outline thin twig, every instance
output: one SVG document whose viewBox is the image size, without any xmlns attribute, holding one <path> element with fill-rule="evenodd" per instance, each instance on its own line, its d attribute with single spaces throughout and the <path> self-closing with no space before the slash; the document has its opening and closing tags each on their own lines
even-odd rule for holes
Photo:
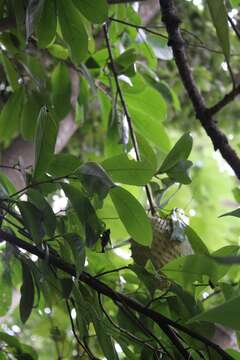
<svg viewBox="0 0 240 360">
<path fill-rule="evenodd" d="M 122 270 L 129 270 L 129 267 L 128 266 L 124 266 L 116 269 L 113 269 L 108 271 L 102 272 L 94 276 L 96 278 L 104 276 L 112 273 L 121 271 Z"/>
<path fill-rule="evenodd" d="M 127 120 L 130 135 L 132 143 L 135 153 L 137 161 L 140 161 L 141 159 L 140 153 L 137 141 L 133 127 L 132 122 L 132 120 L 122 91 L 120 85 L 115 65 L 111 47 L 108 31 L 108 25 L 105 23 L 103 26 L 106 44 L 108 51 L 111 67 L 115 82 L 118 94 L 119 95 L 123 110 Z M 155 212 L 154 200 L 153 200 L 150 187 L 147 185 L 145 185 L 145 188 L 148 200 L 152 215 L 155 215 L 156 211 Z"/>
</svg>

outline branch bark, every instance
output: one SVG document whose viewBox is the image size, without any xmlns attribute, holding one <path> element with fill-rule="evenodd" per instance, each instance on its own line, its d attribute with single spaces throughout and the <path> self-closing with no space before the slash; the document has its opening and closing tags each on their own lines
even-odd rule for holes
<svg viewBox="0 0 240 360">
<path fill-rule="evenodd" d="M 169 44 L 172 48 L 175 61 L 184 86 L 195 110 L 196 116 L 199 120 L 202 126 L 211 140 L 215 151 L 219 150 L 222 156 L 231 167 L 240 180 L 240 159 L 234 149 L 230 145 L 226 136 L 218 127 L 210 111 L 208 111 L 203 98 L 195 83 L 193 76 L 187 57 L 185 49 L 185 44 L 179 27 L 181 22 L 177 14 L 174 2 L 173 0 L 159 0 L 162 13 L 162 19 L 167 29 L 169 40 Z"/>
<path fill-rule="evenodd" d="M 79 279 L 99 293 L 108 297 L 114 301 L 116 305 L 120 304 L 140 313 L 149 318 L 158 325 L 165 334 L 166 334 L 173 344 L 179 351 L 184 359 L 192 360 L 190 353 L 186 350 L 173 329 L 178 330 L 200 341 L 215 350 L 222 358 L 222 360 L 232 360 L 232 357 L 229 355 L 217 345 L 212 342 L 207 338 L 184 326 L 174 321 L 155 311 L 144 306 L 133 299 L 110 288 L 110 287 L 88 273 L 83 271 L 80 275 Z M 41 259 L 45 259 L 45 252 L 34 245 L 22 240 L 15 236 L 7 232 L 0 229 L 0 241 L 6 241 L 14 246 L 21 248 L 37 256 Z M 59 257 L 49 254 L 48 257 L 48 263 L 65 272 L 72 276 L 76 277 L 76 271 L 74 266 L 65 262 Z"/>
</svg>

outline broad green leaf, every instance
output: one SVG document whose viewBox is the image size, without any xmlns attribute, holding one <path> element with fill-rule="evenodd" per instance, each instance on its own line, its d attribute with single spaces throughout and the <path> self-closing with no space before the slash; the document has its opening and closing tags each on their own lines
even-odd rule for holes
<svg viewBox="0 0 240 360">
<path fill-rule="evenodd" d="M 224 0 L 207 0 L 208 5 L 213 23 L 216 30 L 217 35 L 218 39 L 223 51 L 226 58 L 229 62 L 230 54 L 229 29 L 228 24 L 227 11 Z"/>
<path fill-rule="evenodd" d="M 83 240 L 78 234 L 73 233 L 71 234 L 66 234 L 64 237 L 68 242 L 71 248 L 73 256 L 75 261 L 74 262 L 76 267 L 77 279 L 82 271 L 83 271 L 85 262 L 85 244 Z"/>
<path fill-rule="evenodd" d="M 44 231 L 42 223 L 42 215 L 40 211 L 32 204 L 29 202 L 22 201 L 18 201 L 17 205 L 24 221 L 24 223 L 27 229 L 32 236 L 34 243 L 35 241 L 38 245 L 40 243 L 44 235 Z"/>
<path fill-rule="evenodd" d="M 240 217 L 240 208 L 239 208 L 237 209 L 236 209 L 232 211 L 225 213 L 219 216 L 219 218 L 227 216 L 239 217 L 238 218 Z"/>
<path fill-rule="evenodd" d="M 226 352 L 230 355 L 231 355 L 234 360 L 240 360 L 240 352 L 236 351 L 238 350 L 231 349 L 227 349 Z"/>
<path fill-rule="evenodd" d="M 104 354 L 107 360 L 118 360 L 119 358 L 114 346 L 113 338 L 106 333 L 106 328 L 102 322 L 101 320 L 93 319 L 96 321 L 93 321 L 95 330 L 96 332 L 97 338 Z"/>
<path fill-rule="evenodd" d="M 151 180 L 156 171 L 156 167 L 154 167 L 146 161 L 138 161 L 131 159 L 125 154 L 121 154 L 107 159 L 103 161 L 102 165 L 115 182 L 119 182 L 121 183 L 140 186 L 145 185 Z"/>
<path fill-rule="evenodd" d="M 209 252 L 206 246 L 203 241 L 193 229 L 188 224 L 185 228 L 185 233 L 187 236 L 193 250 L 195 254 L 199 254 L 208 255 L 209 253 Z"/>
<path fill-rule="evenodd" d="M 1 342 L 5 342 L 10 348 L 15 348 L 17 350 L 21 351 L 21 345 L 17 337 L 16 336 L 12 336 L 8 334 L 5 332 L 0 332 L 0 340 Z"/>
<path fill-rule="evenodd" d="M 238 316 L 235 315 L 238 314 L 238 310 L 240 305 L 240 296 L 236 296 L 220 305 L 206 311 L 194 317 L 187 322 L 190 323 L 194 323 L 200 321 L 207 321 L 221 324 L 232 329 L 236 330 L 240 330 L 240 324 Z"/>
<path fill-rule="evenodd" d="M 74 4 L 85 17 L 90 21 L 94 23 L 98 23 L 100 24 L 107 20 L 108 14 L 108 7 L 107 0 L 73 0 Z"/>
<path fill-rule="evenodd" d="M 62 184 L 63 191 L 70 201 L 78 217 L 84 228 L 85 232 L 85 237 L 86 245 L 90 247 L 94 245 L 98 241 L 99 237 L 102 232 L 102 228 L 98 218 L 97 217 L 95 210 L 91 204 L 88 198 L 84 195 L 82 191 L 69 184 Z"/>
<path fill-rule="evenodd" d="M 43 227 L 46 233 L 49 237 L 53 237 L 55 232 L 56 226 L 56 217 L 51 207 L 42 194 L 37 190 L 33 189 L 29 189 L 27 192 L 29 202 L 31 203 L 41 212 Z"/>
<path fill-rule="evenodd" d="M 34 170 L 33 174 L 34 178 L 38 178 L 46 172 L 53 158 L 55 145 L 57 134 L 57 126 L 55 120 L 52 115 L 49 111 L 45 105 L 40 111 L 38 118 L 37 123 L 34 142 L 35 148 L 35 159 Z"/>
<path fill-rule="evenodd" d="M 186 290 L 192 291 L 193 287 L 193 283 L 197 281 L 201 283 L 206 282 L 206 278 L 204 282 L 204 276 L 207 275 L 209 279 L 213 282 L 217 281 L 223 277 L 229 270 L 228 266 L 222 264 L 218 264 L 212 257 L 205 255 L 192 255 L 180 257 L 172 261 L 164 266 L 161 270 L 168 278 L 176 282 L 180 285 Z M 219 256 L 234 255 L 238 250 L 237 246 L 228 246 L 211 254 L 211 256 Z"/>
<path fill-rule="evenodd" d="M 6 191 L 8 192 L 6 193 L 10 195 L 16 193 L 17 190 L 16 189 L 9 179 L 4 173 L 0 171 L 0 182 L 4 188 L 4 191 L 3 189 L 1 190 L 5 192 Z"/>
<path fill-rule="evenodd" d="M 58 177 L 67 176 L 72 174 L 80 167 L 81 163 L 81 162 L 78 158 L 73 155 L 69 154 L 58 154 L 54 155 L 53 159 L 49 166 L 48 173 L 56 177 Z"/>
<path fill-rule="evenodd" d="M 21 87 L 11 95 L 1 111 L 0 116 L 0 141 L 6 144 L 16 135 L 19 129 L 20 117 L 21 112 L 22 108 L 23 97 L 24 93 L 24 89 Z"/>
<path fill-rule="evenodd" d="M 102 167 L 96 163 L 92 162 L 88 162 L 88 163 L 81 165 L 79 169 L 76 173 L 79 176 L 80 180 L 85 188 L 88 192 L 91 197 L 95 192 L 99 197 L 100 199 L 104 199 L 111 188 L 115 186 L 113 182 Z"/>
<path fill-rule="evenodd" d="M 152 239 L 152 227 L 143 207 L 142 206 L 133 195 L 126 190 L 120 187 L 115 187 L 110 190 L 110 195 L 116 209 L 123 224 L 128 232 L 132 237 L 135 241 L 142 245 L 150 246 Z"/>
<path fill-rule="evenodd" d="M 191 161 L 187 160 L 180 160 L 176 165 L 167 171 L 167 175 L 170 176 L 168 177 L 178 183 L 187 185 L 191 183 L 192 181 L 189 175 L 189 171 L 190 167 L 194 164 Z"/>
<path fill-rule="evenodd" d="M 54 108 L 55 113 L 56 113 L 59 120 L 61 120 L 70 112 L 71 108 L 71 102 L 70 104 L 71 96 L 71 83 L 69 75 L 69 70 L 64 64 L 60 63 L 59 63 L 54 70 L 52 74 L 51 80 L 52 88 L 52 101 Z"/>
<path fill-rule="evenodd" d="M 119 56 L 115 59 L 115 69 L 118 75 L 119 74 L 124 74 L 130 77 L 134 76 L 136 72 L 134 65 L 135 62 L 137 58 L 136 50 L 134 48 L 130 48 L 125 51 Z"/>
<path fill-rule="evenodd" d="M 41 104 L 38 98 L 36 93 L 33 93 L 30 95 L 25 94 L 25 100 L 24 98 L 23 108 L 21 116 L 21 123 L 20 125 L 21 129 L 21 133 L 24 139 L 28 140 L 32 140 L 34 136 L 36 124 L 40 109 L 41 109 Z"/>
<path fill-rule="evenodd" d="M 31 272 L 28 266 L 25 262 L 21 261 L 22 267 L 22 274 L 23 282 L 20 290 L 21 294 L 20 305 L 19 304 L 20 316 L 21 320 L 24 324 L 27 321 L 32 311 L 34 303 L 34 284 Z"/>
<path fill-rule="evenodd" d="M 164 160 L 158 172 L 158 173 L 162 173 L 166 172 L 174 167 L 181 160 L 186 160 L 188 157 L 191 151 L 193 142 L 192 137 L 189 133 L 186 133 L 180 138 L 168 154 Z"/>
<path fill-rule="evenodd" d="M 43 6 L 41 15 L 37 25 L 36 32 L 36 33 L 38 40 L 38 44 L 40 48 L 46 48 L 53 40 L 55 36 L 57 24 L 57 19 L 56 4 L 55 0 L 45 0 Z"/>
<path fill-rule="evenodd" d="M 148 86 L 145 86 L 145 89 L 136 95 L 136 94 L 125 91 L 125 96 L 130 113 L 134 118 L 134 114 L 139 112 L 145 115 L 145 121 L 147 126 L 148 117 L 150 118 L 158 123 L 164 121 L 166 118 L 166 112 L 167 110 L 166 103 L 162 96 L 154 89 Z"/>
<path fill-rule="evenodd" d="M 63 37 L 67 44 L 71 52 L 71 57 L 74 63 L 79 64 L 87 56 L 88 46 L 88 37 L 82 21 L 81 15 L 73 4 L 71 0 L 67 1 L 63 0 L 58 0 L 58 11 L 59 21 Z"/>
<path fill-rule="evenodd" d="M 14 66 L 7 56 L 5 55 L 3 51 L 0 54 L 0 59 L 4 68 L 8 82 L 14 92 L 16 90 L 20 87 L 19 86 L 18 82 L 19 76 Z"/>
</svg>

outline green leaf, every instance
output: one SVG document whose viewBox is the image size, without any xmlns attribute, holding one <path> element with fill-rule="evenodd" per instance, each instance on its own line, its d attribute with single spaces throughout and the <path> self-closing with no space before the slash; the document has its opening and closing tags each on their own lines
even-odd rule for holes
<svg viewBox="0 0 240 360">
<path fill-rule="evenodd" d="M 107 20 L 108 14 L 108 5 L 106 0 L 74 0 L 74 4 L 85 17 L 90 21 L 94 23 L 98 23 L 100 24 Z"/>
<path fill-rule="evenodd" d="M 232 211 L 225 213 L 219 216 L 219 218 L 227 216 L 239 217 L 238 218 L 240 217 L 240 208 L 239 208 L 237 209 L 236 209 Z"/>
<path fill-rule="evenodd" d="M 95 193 L 98 195 L 100 199 L 104 199 L 107 195 L 109 190 L 113 187 L 115 186 L 111 179 L 102 167 L 96 163 L 92 162 L 88 162 L 88 163 L 81 165 L 78 171 L 76 172 L 80 179 L 83 185 L 88 192 L 91 197 Z"/>
<path fill-rule="evenodd" d="M 12 301 L 12 286 L 10 276 L 5 272 L 4 271 L 0 279 L 0 316 L 2 316 L 6 315 L 6 314 L 10 308 Z"/>
<path fill-rule="evenodd" d="M 70 201 L 78 217 L 84 228 L 85 232 L 85 239 L 87 246 L 91 247 L 96 243 L 99 237 L 102 232 L 102 228 L 98 218 L 97 217 L 95 210 L 91 204 L 88 198 L 84 195 L 82 191 L 69 184 L 62 184 L 63 191 Z"/>
<path fill-rule="evenodd" d="M 17 337 L 13 336 L 10 335 L 4 332 L 0 332 L 0 342 L 4 342 L 11 348 L 15 348 L 17 350 L 21 351 L 21 345 Z"/>
<path fill-rule="evenodd" d="M 70 175 L 74 173 L 80 166 L 81 162 L 78 158 L 73 155 L 69 154 L 58 154 L 54 155 L 53 159 L 49 166 L 48 173 L 56 177 L 60 177 Z"/>
<path fill-rule="evenodd" d="M 24 138 L 24 139 L 31 140 L 33 139 L 37 122 L 38 115 L 41 108 L 41 104 L 36 93 L 31 93 L 31 95 L 30 96 L 26 94 L 25 95 L 21 117 L 21 133 Z"/>
<path fill-rule="evenodd" d="M 19 84 L 18 82 L 19 76 L 14 66 L 7 56 L 5 55 L 3 51 L 0 54 L 0 61 L 2 62 L 6 75 L 8 82 L 11 87 L 13 91 L 15 91 L 19 88 Z"/>
<path fill-rule="evenodd" d="M 23 282 L 20 290 L 21 294 L 20 305 L 19 304 L 20 313 L 20 317 L 22 322 L 25 323 L 28 319 L 32 311 L 34 303 L 34 284 L 31 272 L 29 269 L 28 265 L 24 262 L 23 261 L 21 262 L 22 266 L 22 274 Z"/>
<path fill-rule="evenodd" d="M 54 45 L 50 45 L 47 50 L 48 50 L 49 53 L 56 58 L 62 60 L 66 60 L 68 58 L 69 54 L 69 52 L 67 48 L 61 45 L 57 44 L 52 44 Z"/>
<path fill-rule="evenodd" d="M 203 254 L 208 255 L 209 253 L 209 252 L 206 246 L 203 241 L 193 229 L 188 224 L 185 228 L 185 233 L 187 236 L 193 250 L 195 254 Z"/>
<path fill-rule="evenodd" d="M 51 207 L 42 194 L 37 190 L 33 189 L 29 189 L 27 193 L 29 202 L 33 204 L 41 213 L 44 230 L 49 237 L 53 237 L 55 232 L 56 226 L 56 217 Z"/>
<path fill-rule="evenodd" d="M 54 108 L 55 113 L 56 113 L 59 120 L 61 120 L 70 112 L 71 108 L 71 82 L 69 76 L 69 71 L 67 67 L 62 63 L 59 63 L 54 70 L 52 74 L 51 82 L 52 84 L 52 101 Z"/>
<path fill-rule="evenodd" d="M 147 184 L 152 178 L 156 171 L 156 167 L 153 168 L 151 164 L 146 161 L 138 161 L 131 159 L 125 154 L 121 154 L 107 159 L 102 162 L 102 165 L 112 178 L 116 182 L 133 185 L 142 186 Z"/>
<path fill-rule="evenodd" d="M 200 321 L 207 321 L 215 323 L 215 322 L 223 325 L 232 329 L 239 330 L 240 330 L 240 325 L 238 316 L 237 316 L 240 304 L 240 296 L 236 296 L 222 304 L 204 312 L 194 317 L 188 321 L 189 324 L 192 323 Z"/>
<path fill-rule="evenodd" d="M 37 123 L 34 142 L 35 146 L 35 162 L 33 176 L 34 178 L 38 178 L 46 172 L 53 158 L 55 145 L 57 134 L 57 126 L 55 120 L 51 114 L 45 105 L 40 111 L 38 118 Z"/>
<path fill-rule="evenodd" d="M 82 22 L 81 16 L 80 14 L 73 4 L 71 0 L 67 1 L 63 0 L 58 0 L 58 9 L 59 21 L 63 37 L 67 44 L 70 50 L 72 59 L 75 64 L 79 64 L 87 56 L 88 46 L 88 37 L 86 31 Z"/>
<path fill-rule="evenodd" d="M 191 151 L 193 142 L 192 137 L 189 133 L 186 133 L 180 138 L 168 154 L 164 160 L 158 172 L 158 173 L 162 173 L 166 172 L 175 166 L 181 160 L 186 160 L 188 157 Z"/>
<path fill-rule="evenodd" d="M 72 233 L 73 234 L 68 234 L 63 237 L 68 241 L 68 242 L 71 248 L 73 256 L 75 261 L 74 262 L 76 267 L 77 279 L 82 271 L 83 271 L 85 262 L 85 245 L 83 240 L 78 234 Z"/>
<path fill-rule="evenodd" d="M 21 87 L 11 95 L 1 111 L 0 118 L 0 141 L 4 143 L 4 144 L 8 144 L 9 140 L 16 135 L 19 129 L 19 123 L 20 115 L 22 108 L 23 97 L 24 93 L 24 89 Z"/>
<path fill-rule="evenodd" d="M 102 322 L 97 320 L 93 319 L 94 326 L 99 343 L 106 358 L 106 359 L 111 360 L 118 360 L 119 358 L 114 346 L 113 338 L 106 333 L 106 328 Z"/>
<path fill-rule="evenodd" d="M 41 48 L 46 48 L 53 40 L 55 36 L 57 24 L 56 4 L 55 0 L 45 0 L 43 6 L 41 15 L 37 25 L 36 32 L 36 33 L 38 40 L 38 46 Z"/>
<path fill-rule="evenodd" d="M 40 211 L 32 204 L 29 202 L 22 201 L 18 201 L 17 205 L 24 221 L 24 223 L 27 229 L 32 236 L 34 242 L 38 243 L 37 244 L 41 243 L 41 241 L 44 235 L 44 232 L 42 224 L 42 215 Z"/>
<path fill-rule="evenodd" d="M 188 173 L 190 168 L 193 164 L 191 161 L 187 160 L 180 160 L 176 165 L 167 171 L 167 175 L 170 176 L 168 177 L 178 183 L 187 185 L 191 183 L 192 181 Z"/>
<path fill-rule="evenodd" d="M 207 0 L 208 5 L 213 23 L 216 30 L 217 36 L 221 47 L 227 60 L 229 61 L 230 56 L 230 52 L 229 31 L 227 14 L 227 10 L 225 6 L 224 0 Z"/>
<path fill-rule="evenodd" d="M 142 205 L 138 202 L 134 196 L 126 190 L 120 187 L 115 187 L 110 190 L 110 195 L 116 209 L 123 224 L 128 232 L 132 237 L 135 241 L 142 245 L 150 246 L 152 239 L 152 228 L 149 220 Z"/>
</svg>

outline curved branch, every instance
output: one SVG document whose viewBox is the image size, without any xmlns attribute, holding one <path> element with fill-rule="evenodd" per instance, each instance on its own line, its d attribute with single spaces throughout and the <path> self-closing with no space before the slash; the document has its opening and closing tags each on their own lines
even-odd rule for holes
<svg viewBox="0 0 240 360">
<path fill-rule="evenodd" d="M 175 332 L 171 328 L 181 331 L 190 336 L 200 341 L 217 352 L 222 358 L 222 360 L 232 360 L 232 357 L 217 345 L 212 342 L 207 338 L 184 326 L 151 309 L 147 308 L 133 299 L 112 289 L 107 285 L 92 276 L 88 273 L 83 271 L 80 275 L 79 279 L 99 293 L 105 295 L 113 300 L 117 305 L 120 304 L 140 313 L 149 318 L 158 325 L 161 329 L 169 338 L 185 359 L 193 360 L 191 356 L 178 339 Z M 9 233 L 0 229 L 0 241 L 6 241 L 14 246 L 21 248 L 37 256 L 41 259 L 45 259 L 45 252 L 32 244 L 28 243 Z M 65 262 L 59 257 L 49 254 L 48 260 L 50 264 L 70 275 L 75 277 L 76 275 L 75 267 L 71 264 Z"/>
<path fill-rule="evenodd" d="M 172 47 L 174 59 L 176 64 L 184 86 L 189 96 L 196 113 L 196 117 L 199 119 L 202 126 L 211 140 L 215 150 L 219 150 L 222 156 L 231 167 L 240 180 L 240 159 L 234 149 L 231 147 L 225 134 L 218 128 L 216 123 L 212 116 L 211 112 L 208 111 L 203 98 L 195 83 L 193 76 L 187 57 L 185 49 L 185 44 L 179 27 L 181 22 L 177 15 L 175 6 L 173 0 L 159 0 L 162 13 L 162 19 L 166 27 L 168 33 L 169 39 L 168 45 Z"/>
</svg>

